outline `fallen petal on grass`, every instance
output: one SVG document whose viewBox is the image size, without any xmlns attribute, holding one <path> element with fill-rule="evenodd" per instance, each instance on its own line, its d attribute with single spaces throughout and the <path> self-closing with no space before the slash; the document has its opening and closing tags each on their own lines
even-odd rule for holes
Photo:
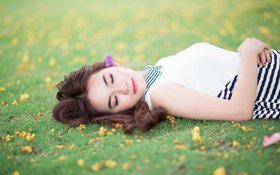
<svg viewBox="0 0 280 175">
<path fill-rule="evenodd" d="M 78 166 L 83 167 L 85 166 L 84 160 L 82 159 L 78 159 L 77 162 Z"/>
<path fill-rule="evenodd" d="M 199 126 L 197 126 L 193 127 L 193 128 L 191 132 L 192 132 L 192 140 L 197 143 L 200 144 L 202 143 L 202 139 L 200 135 L 200 130 Z"/>
<path fill-rule="evenodd" d="M 23 93 L 25 94 L 20 95 L 20 100 L 21 102 L 25 102 L 29 99 L 29 95 L 27 93 Z"/>
<path fill-rule="evenodd" d="M 213 172 L 213 175 L 226 175 L 226 172 L 224 167 L 222 166 L 218 168 Z"/>
<path fill-rule="evenodd" d="M 277 132 L 275 133 L 270 136 L 268 135 L 264 136 L 263 143 L 262 143 L 264 147 L 270 146 L 270 145 L 274 144 L 280 140 L 280 132 Z"/>
<path fill-rule="evenodd" d="M 29 146 L 23 146 L 21 150 L 22 153 L 30 154 L 32 152 L 32 148 Z"/>
</svg>

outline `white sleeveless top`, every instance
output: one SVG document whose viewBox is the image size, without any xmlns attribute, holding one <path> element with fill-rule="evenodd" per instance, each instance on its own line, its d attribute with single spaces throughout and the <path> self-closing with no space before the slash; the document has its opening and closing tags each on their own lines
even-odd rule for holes
<svg viewBox="0 0 280 175">
<path fill-rule="evenodd" d="M 163 73 L 157 78 L 146 92 L 144 99 L 148 104 L 150 108 L 152 108 L 150 96 L 154 88 L 158 83 L 167 81 L 170 82 L 177 83 L 187 88 L 203 93 L 214 96 L 217 96 L 218 94 L 231 79 L 236 75 L 237 75 L 240 62 L 240 57 L 238 53 L 220 48 L 208 43 L 197 43 L 174 55 L 162 58 L 154 66 L 162 66 L 159 70 Z"/>
</svg>

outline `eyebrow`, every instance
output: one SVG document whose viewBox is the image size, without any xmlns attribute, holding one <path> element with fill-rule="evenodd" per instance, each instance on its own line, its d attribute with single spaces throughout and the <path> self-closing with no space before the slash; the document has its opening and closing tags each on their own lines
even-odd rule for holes
<svg viewBox="0 0 280 175">
<path fill-rule="evenodd" d="M 110 74 L 112 85 L 114 83 L 114 79 L 112 74 Z"/>
<path fill-rule="evenodd" d="M 104 73 L 102 77 L 104 82 L 107 87 L 108 85 L 108 84 L 105 77 L 105 75 Z"/>
</svg>

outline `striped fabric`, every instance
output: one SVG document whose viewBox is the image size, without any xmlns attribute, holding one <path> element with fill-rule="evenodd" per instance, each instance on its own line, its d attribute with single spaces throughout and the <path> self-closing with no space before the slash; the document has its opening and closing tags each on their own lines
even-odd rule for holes
<svg viewBox="0 0 280 175">
<path fill-rule="evenodd" d="M 160 68 L 163 66 L 146 66 L 143 70 L 149 69 L 149 70 L 145 78 L 146 85 L 146 89 L 145 94 L 145 96 L 147 92 L 153 83 L 162 73 L 160 70 Z"/>
<path fill-rule="evenodd" d="M 271 62 L 264 66 L 258 66 L 258 77 L 257 92 L 254 110 L 253 114 L 252 119 L 280 119 L 280 50 L 272 50 L 273 54 L 271 57 Z M 237 75 L 226 84 L 224 89 L 219 93 L 217 97 L 229 100 L 231 98 L 233 89 L 237 80 L 238 75 Z"/>
</svg>

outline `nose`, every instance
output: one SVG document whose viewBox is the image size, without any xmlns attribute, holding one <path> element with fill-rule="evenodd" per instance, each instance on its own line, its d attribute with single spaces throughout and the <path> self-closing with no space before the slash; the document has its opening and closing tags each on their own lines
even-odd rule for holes
<svg viewBox="0 0 280 175">
<path fill-rule="evenodd" d="M 117 93 L 121 93 L 125 95 L 129 94 L 129 91 L 127 83 L 124 83 L 118 86 L 114 87 L 113 92 Z"/>
</svg>

